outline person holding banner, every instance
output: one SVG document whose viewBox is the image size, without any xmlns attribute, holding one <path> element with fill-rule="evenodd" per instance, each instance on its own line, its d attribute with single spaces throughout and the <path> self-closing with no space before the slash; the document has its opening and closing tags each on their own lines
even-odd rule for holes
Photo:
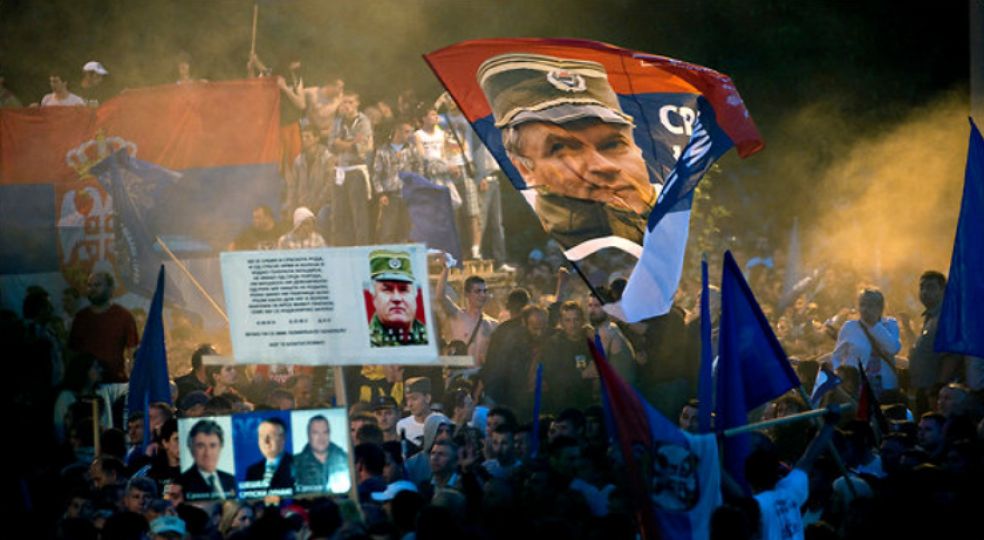
<svg viewBox="0 0 984 540">
<path fill-rule="evenodd" d="M 218 463 L 224 443 L 224 431 L 218 423 L 210 419 L 203 419 L 195 423 L 189 432 L 187 442 L 195 463 L 179 477 L 178 482 L 184 489 L 185 496 L 187 500 L 226 499 L 236 496 L 234 475 L 218 469 Z"/>
<path fill-rule="evenodd" d="M 424 323 L 417 319 L 417 286 L 413 274 L 409 251 L 375 250 L 370 253 L 370 275 L 372 283 L 372 300 L 371 311 L 373 315 L 369 323 L 370 342 L 372 347 L 379 347 L 413 345 L 423 345 L 428 343 L 427 329 Z"/>
<path fill-rule="evenodd" d="M 640 149 L 632 138 L 633 118 L 622 111 L 603 66 L 595 62 L 521 53 L 509 53 L 490 58 L 478 69 L 477 78 L 492 108 L 496 126 L 502 130 L 502 141 L 507 154 L 527 185 L 536 192 L 535 210 L 545 229 L 569 250 L 590 240 L 614 236 L 641 245 L 648 216 L 658 198 Z"/>
</svg>

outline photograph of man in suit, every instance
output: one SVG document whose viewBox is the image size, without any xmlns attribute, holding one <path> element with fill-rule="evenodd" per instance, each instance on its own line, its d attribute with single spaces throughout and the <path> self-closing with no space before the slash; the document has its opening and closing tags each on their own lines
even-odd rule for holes
<svg viewBox="0 0 984 540">
<path fill-rule="evenodd" d="M 195 423 L 188 434 L 187 443 L 195 463 L 180 475 L 178 483 L 182 485 L 186 499 L 191 500 L 220 499 L 234 498 L 236 494 L 234 475 L 218 469 L 218 463 L 224 443 L 224 433 L 222 427 L 212 419 L 202 419 Z"/>
<path fill-rule="evenodd" d="M 264 458 L 246 468 L 246 482 L 263 481 L 266 489 L 275 489 L 292 488 L 294 484 L 292 473 L 292 460 L 290 454 L 285 452 L 286 434 L 286 426 L 280 418 L 272 417 L 263 420 L 259 425 L 257 430 L 258 440 L 258 447 Z"/>
</svg>

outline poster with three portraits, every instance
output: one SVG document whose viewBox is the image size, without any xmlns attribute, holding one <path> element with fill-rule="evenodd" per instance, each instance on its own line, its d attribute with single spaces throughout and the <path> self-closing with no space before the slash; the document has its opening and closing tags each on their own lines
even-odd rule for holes
<svg viewBox="0 0 984 540">
<path fill-rule="evenodd" d="M 269 496 L 290 497 L 336 495 L 348 493 L 352 485 L 348 424 L 344 408 L 285 411 L 261 411 L 223 416 L 179 419 L 178 434 L 181 445 L 179 482 L 183 489 L 185 499 L 191 501 L 264 498 Z"/>
</svg>

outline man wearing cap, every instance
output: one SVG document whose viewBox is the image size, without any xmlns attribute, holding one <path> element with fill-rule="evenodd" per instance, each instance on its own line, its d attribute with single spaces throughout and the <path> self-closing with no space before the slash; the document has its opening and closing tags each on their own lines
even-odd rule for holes
<svg viewBox="0 0 984 540">
<path fill-rule="evenodd" d="M 379 347 L 428 344 L 426 326 L 416 318 L 417 302 L 417 288 L 414 280 L 409 253 L 402 251 L 376 250 L 370 253 L 370 271 L 372 282 L 372 305 L 374 313 L 369 325 L 371 347 Z"/>
<path fill-rule="evenodd" d="M 384 442 L 395 441 L 399 441 L 399 435 L 396 427 L 397 422 L 400 418 L 398 404 L 394 398 L 387 395 L 375 397 L 372 402 L 372 411 L 377 420 L 378 425 L 383 434 Z"/>
<path fill-rule="evenodd" d="M 324 238 L 316 231 L 315 216 L 311 210 L 303 206 L 296 209 L 293 214 L 293 229 L 278 239 L 277 249 L 299 249 L 324 247 L 326 244 Z"/>
<path fill-rule="evenodd" d="M 96 107 L 110 97 L 107 91 L 107 86 L 103 84 L 104 78 L 110 74 L 103 65 L 97 61 L 89 61 L 82 68 L 83 73 L 81 81 L 79 94 L 86 102 L 90 106 Z"/>
<path fill-rule="evenodd" d="M 307 428 L 308 442 L 302 451 L 294 456 L 294 473 L 297 493 L 345 492 L 349 487 L 350 483 L 347 452 L 338 445 L 331 442 L 331 425 L 324 415 L 318 414 L 310 418 Z"/>
<path fill-rule="evenodd" d="M 436 413 L 432 412 L 430 407 L 432 398 L 431 381 L 428 377 L 415 377 L 405 381 L 406 402 L 411 415 L 398 421 L 396 425 L 397 434 L 419 447 L 423 443 L 425 421 Z"/>
<path fill-rule="evenodd" d="M 224 431 L 218 423 L 210 419 L 204 419 L 196 422 L 189 432 L 187 440 L 194 462 L 179 478 L 178 482 L 183 487 L 186 500 L 225 499 L 236 496 L 234 475 L 217 469 L 224 441 Z"/>
<path fill-rule="evenodd" d="M 642 153 L 632 137 L 633 119 L 622 111 L 603 66 L 595 62 L 530 54 L 510 53 L 491 58 L 481 65 L 476 77 L 490 103 L 497 127 L 501 130 L 505 150 L 527 186 L 536 192 L 535 209 L 545 227 L 568 251 L 590 240 L 614 236 L 641 245 L 648 215 L 656 201 L 657 193 L 651 181 Z M 603 247 L 591 244 L 580 248 L 584 256 Z"/>
<path fill-rule="evenodd" d="M 181 518 L 171 515 L 163 515 L 150 522 L 150 533 L 153 535 L 151 540 L 179 540 L 185 538 L 187 531 L 185 523 Z"/>
</svg>

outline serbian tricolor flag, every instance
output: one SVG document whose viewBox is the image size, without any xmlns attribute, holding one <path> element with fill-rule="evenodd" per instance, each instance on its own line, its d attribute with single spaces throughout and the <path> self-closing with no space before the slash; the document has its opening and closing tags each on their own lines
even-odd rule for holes
<svg viewBox="0 0 984 540">
<path fill-rule="evenodd" d="M 141 229 L 139 250 L 157 250 L 156 263 L 167 259 L 153 240 L 160 237 L 191 269 L 214 295 L 221 298 L 216 255 L 250 224 L 252 208 L 264 203 L 276 209 L 283 183 L 277 168 L 280 159 L 279 92 L 274 80 L 252 80 L 161 86 L 126 91 L 97 107 L 59 107 L 0 110 L 0 286 L 5 306 L 18 306 L 27 286 L 36 283 L 51 291 L 55 305 L 67 285 L 81 290 L 87 274 L 95 268 L 114 272 L 124 291 L 139 294 L 128 303 L 141 307 L 156 288 L 157 264 L 145 264 L 140 272 L 124 271 L 137 262 L 129 256 L 120 261 L 119 253 L 133 253 L 117 235 L 126 228 L 115 222 L 122 217 L 130 230 Z M 193 311 L 204 312 L 205 301 L 189 289 L 183 296 Z M 176 267 L 167 273 L 180 290 L 188 281 Z M 114 204 L 114 193 L 126 193 L 125 217 Z"/>
<path fill-rule="evenodd" d="M 721 504 L 720 481 L 720 467 L 715 434 L 691 434 L 681 430 L 657 411 L 630 385 L 621 378 L 604 357 L 598 337 L 589 343 L 601 383 L 606 423 L 611 436 L 619 445 L 639 525 L 644 539 L 693 539 L 706 540 L 710 534 L 710 520 L 714 509 Z"/>
<path fill-rule="evenodd" d="M 612 257 L 612 249 L 627 252 L 637 259 L 622 300 L 605 308 L 625 321 L 636 321 L 668 312 L 681 275 L 694 187 L 711 165 L 733 145 L 744 158 L 763 148 L 762 140 L 730 77 L 701 66 L 592 41 L 565 39 L 493 39 L 463 42 L 425 55 L 426 60 L 511 181 L 530 203 L 547 232 L 562 245 L 569 260 Z"/>
</svg>

